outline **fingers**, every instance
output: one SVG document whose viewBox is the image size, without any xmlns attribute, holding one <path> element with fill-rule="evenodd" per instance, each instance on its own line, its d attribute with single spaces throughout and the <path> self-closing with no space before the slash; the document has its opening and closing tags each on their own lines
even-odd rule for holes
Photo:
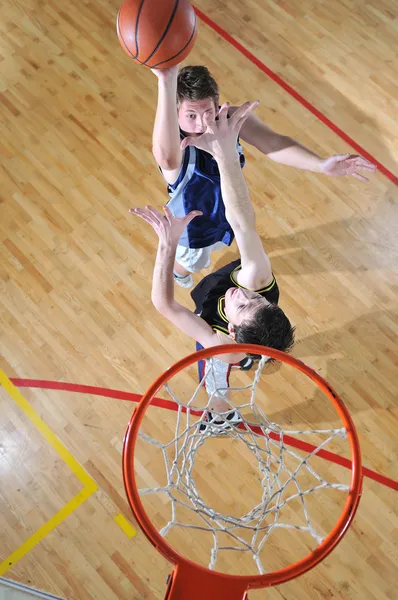
<svg viewBox="0 0 398 600">
<path fill-rule="evenodd" d="M 352 176 L 359 180 L 364 182 L 368 182 L 369 180 L 369 179 L 362 175 L 356 172 L 354 172 L 353 171 Z"/>
<path fill-rule="evenodd" d="M 130 209 L 129 212 L 136 215 L 137 216 L 149 224 L 153 227 L 154 225 L 152 217 L 148 214 L 146 213 L 144 209 L 138 209 L 140 208 L 136 209 Z"/>
<path fill-rule="evenodd" d="M 368 182 L 368 180 L 366 177 L 359 173 L 357 171 L 358 168 L 356 159 L 350 160 L 352 159 L 349 159 L 345 161 L 345 175 L 350 176 L 352 176 L 359 180 L 364 182 Z"/>
<path fill-rule="evenodd" d="M 358 155 L 344 154 L 346 155 L 335 155 L 335 157 L 338 162 L 347 161 L 350 165 L 356 169 L 363 169 L 370 172 L 374 172 L 378 169 L 376 165 L 370 161 Z"/>
<path fill-rule="evenodd" d="M 202 216 L 203 214 L 203 212 L 198 210 L 194 210 L 187 214 L 185 218 L 187 220 L 187 224 L 192 221 L 192 220 L 198 216 Z"/>
<path fill-rule="evenodd" d="M 171 211 L 167 205 L 165 205 L 162 207 L 165 215 L 165 217 L 164 217 L 169 225 L 171 226 L 173 221 L 175 218 L 171 212 Z"/>
<path fill-rule="evenodd" d="M 209 134 L 215 135 L 217 131 L 226 124 L 230 103 L 226 102 L 221 107 L 218 113 L 218 117 L 217 122 L 212 115 L 205 114 L 203 118 L 206 126 L 206 133 L 211 133 Z"/>
<path fill-rule="evenodd" d="M 377 170 L 377 166 L 375 165 L 367 166 L 369 165 L 360 165 L 356 164 L 356 168 L 371 172 L 376 172 Z"/>
<path fill-rule="evenodd" d="M 153 220 L 158 221 L 162 220 L 163 216 L 158 210 L 148 205 L 144 207 L 146 208 L 141 208 L 131 209 L 130 212 L 133 212 L 139 216 L 143 216 L 144 214 L 147 216 L 152 218 Z"/>
<path fill-rule="evenodd" d="M 246 102 L 241 105 L 234 113 L 231 117 L 231 122 L 236 128 L 240 129 L 243 124 L 255 108 L 259 105 L 259 101 L 257 100 L 253 102 Z"/>
<path fill-rule="evenodd" d="M 137 208 L 129 209 L 129 213 L 130 213 L 143 218 L 145 216 L 149 216 L 148 214 L 147 207 L 143 208 L 139 207 Z"/>
<path fill-rule="evenodd" d="M 188 213 L 185 217 L 181 218 L 175 217 L 172 215 L 171 211 L 167 205 L 163 206 L 163 210 L 167 219 L 170 224 L 174 218 L 174 220 L 186 220 L 187 224 L 196 217 L 199 216 L 203 215 L 203 212 L 198 210 L 194 210 Z"/>
<path fill-rule="evenodd" d="M 214 126 L 215 122 L 215 118 L 211 114 L 205 113 L 203 117 L 204 122 L 206 126 L 206 133 L 209 133 L 214 134 L 215 132 Z M 219 115 L 221 114 L 221 110 L 220 109 Z"/>
<path fill-rule="evenodd" d="M 219 111 L 218 118 L 218 119 L 220 123 L 224 123 L 227 121 L 228 113 L 230 107 L 230 103 L 228 102 L 224 102 Z"/>
<path fill-rule="evenodd" d="M 160 224 L 163 218 L 162 214 L 158 211 L 152 207 L 148 206 L 144 208 L 138 208 L 130 209 L 129 212 L 139 217 L 148 223 L 154 228 Z"/>
<path fill-rule="evenodd" d="M 231 117 L 232 120 L 236 119 L 240 119 L 251 107 L 258 104 L 258 100 L 254 102 L 246 101 L 237 108 Z"/>
<path fill-rule="evenodd" d="M 358 168 L 363 169 L 367 171 L 374 172 L 377 170 L 377 166 L 373 163 L 362 157 L 357 157 L 355 160 L 355 164 L 356 168 Z"/>
<path fill-rule="evenodd" d="M 171 220 L 172 216 L 172 214 L 168 206 L 166 205 L 164 205 L 163 208 L 163 210 L 165 214 L 169 221 Z"/>
<path fill-rule="evenodd" d="M 181 220 L 184 227 L 185 229 L 189 224 L 190 222 L 198 216 L 201 216 L 203 213 L 200 211 L 194 210 L 189 213 Z"/>
<path fill-rule="evenodd" d="M 155 220 L 159 220 L 158 221 L 163 219 L 163 216 L 160 211 L 148 205 L 145 208 L 148 213 L 150 213 Z"/>
</svg>

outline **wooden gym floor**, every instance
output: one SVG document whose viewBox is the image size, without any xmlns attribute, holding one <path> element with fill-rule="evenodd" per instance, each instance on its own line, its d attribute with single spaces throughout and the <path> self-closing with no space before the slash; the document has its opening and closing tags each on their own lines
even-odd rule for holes
<svg viewBox="0 0 398 600">
<path fill-rule="evenodd" d="M 165 189 L 151 156 L 151 137 L 157 85 L 153 74 L 131 63 L 118 45 L 114 23 L 119 4 L 113 1 L 55 3 L 51 0 L 17 0 L 0 4 L 1 217 L 1 378 L 1 510 L 0 575 L 72 600 L 151 600 L 163 598 L 166 577 L 172 567 L 154 551 L 132 518 L 123 489 L 120 456 L 124 431 L 134 404 L 82 386 L 121 390 L 133 395 L 142 393 L 159 373 L 194 348 L 194 343 L 174 331 L 154 310 L 149 299 L 155 250 L 155 234 L 127 213 L 130 206 L 165 203 Z M 362 149 L 380 164 L 368 185 L 348 178 L 332 179 L 275 164 L 248 147 L 245 173 L 257 212 L 258 225 L 281 288 L 281 304 L 298 329 L 294 355 L 320 371 L 340 393 L 353 416 L 360 435 L 365 466 L 370 470 L 364 481 L 364 493 L 354 525 L 332 555 L 307 575 L 272 590 L 251 592 L 250 598 L 298 600 L 324 598 L 383 600 L 396 598 L 397 538 L 396 492 L 397 466 L 397 209 L 397 89 L 398 5 L 396 0 L 234 2 L 199 0 L 199 39 L 187 63 L 207 65 L 220 83 L 223 98 L 235 103 L 259 97 L 258 115 L 273 128 L 294 137 L 323 156 Z M 235 256 L 235 247 L 214 259 L 213 268 Z M 178 299 L 189 304 L 188 292 L 176 289 Z M 159 409 L 152 420 L 169 419 L 167 411 Z"/>
</svg>

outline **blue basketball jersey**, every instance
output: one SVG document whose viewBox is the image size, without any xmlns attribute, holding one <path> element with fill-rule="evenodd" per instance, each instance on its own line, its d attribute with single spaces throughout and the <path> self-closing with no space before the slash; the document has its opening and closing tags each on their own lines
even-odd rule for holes
<svg viewBox="0 0 398 600">
<path fill-rule="evenodd" d="M 234 239 L 234 235 L 225 215 L 225 208 L 221 194 L 220 175 L 216 160 L 208 153 L 189 145 L 185 150 L 181 170 L 177 179 L 173 185 L 168 185 L 168 191 L 170 198 L 168 205 L 173 215 L 181 218 L 193 210 L 199 210 L 203 212 L 203 216 L 197 217 L 191 221 L 179 240 L 180 245 L 192 248 L 204 248 L 221 241 L 229 246 Z M 246 163 L 241 146 L 238 141 L 237 147 L 240 158 L 241 168 Z"/>
</svg>

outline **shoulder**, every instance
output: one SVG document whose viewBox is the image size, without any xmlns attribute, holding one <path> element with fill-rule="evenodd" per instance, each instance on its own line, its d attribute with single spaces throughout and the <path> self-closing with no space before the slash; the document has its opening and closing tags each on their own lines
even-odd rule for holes
<svg viewBox="0 0 398 600">
<path fill-rule="evenodd" d="M 244 268 L 234 271 L 234 277 L 236 281 L 240 286 L 252 291 L 257 291 L 266 289 L 269 286 L 275 281 L 270 261 L 267 255 L 264 252 L 263 260 L 263 264 L 260 265 L 256 264 L 250 264 Z"/>
<path fill-rule="evenodd" d="M 206 347 L 211 347 L 223 345 L 229 345 L 235 342 L 229 336 L 219 331 L 215 331 L 212 341 L 212 344 Z M 230 364 L 234 364 L 239 362 L 246 357 L 246 353 L 225 353 L 227 354 L 218 355 L 218 358 L 224 362 Z"/>
</svg>

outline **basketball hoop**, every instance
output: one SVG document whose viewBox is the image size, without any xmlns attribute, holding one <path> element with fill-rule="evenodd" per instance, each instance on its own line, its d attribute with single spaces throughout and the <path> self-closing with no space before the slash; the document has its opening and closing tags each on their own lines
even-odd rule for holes
<svg viewBox="0 0 398 600">
<path fill-rule="evenodd" d="M 349 528 L 358 507 L 362 488 L 362 468 L 359 442 L 353 421 L 345 405 L 330 385 L 312 369 L 294 357 L 271 348 L 247 344 L 233 344 L 205 349 L 183 358 L 158 377 L 143 396 L 131 418 L 125 436 L 123 452 L 123 477 L 128 500 L 137 521 L 148 539 L 163 556 L 175 565 L 168 582 L 165 600 L 245 600 L 248 590 L 272 586 L 286 582 L 308 571 L 324 559 L 339 543 Z M 264 485 L 268 486 L 261 503 L 242 517 L 226 517 L 208 507 L 198 495 L 192 473 L 192 466 L 198 451 L 214 433 L 209 428 L 205 435 L 198 434 L 198 426 L 203 420 L 195 402 L 199 387 L 205 385 L 210 376 L 208 371 L 189 401 L 181 402 L 170 389 L 169 381 L 185 369 L 201 360 L 220 361 L 217 357 L 227 353 L 245 353 L 265 356 L 256 369 L 253 384 L 238 389 L 245 390 L 249 387 L 251 410 L 260 418 L 257 428 L 243 418 L 239 426 L 229 428 L 232 437 L 240 439 L 257 454 Z M 168 478 L 169 486 L 139 491 L 134 470 L 138 437 L 157 446 L 165 456 L 167 473 L 172 472 L 174 464 L 169 464 L 165 451 L 166 445 L 139 431 L 148 407 L 164 385 L 178 411 L 176 437 L 172 441 L 179 453 L 183 448 L 184 473 L 182 481 L 182 468 L 178 471 L 184 490 L 185 506 L 189 504 L 192 511 L 198 512 L 216 539 L 209 568 L 197 564 L 174 549 L 164 537 L 173 525 L 182 526 L 173 517 L 160 533 L 148 515 L 141 500 L 141 493 L 166 493 L 171 497 L 173 512 L 178 501 L 169 489 L 179 487 Z M 266 361 L 269 357 L 292 367 L 307 376 L 323 393 L 334 407 L 343 425 L 340 429 L 286 432 L 270 420 L 256 404 L 255 393 Z M 318 545 L 300 560 L 272 572 L 263 572 L 259 554 L 269 535 L 278 527 L 282 527 L 309 532 Z M 235 530 L 239 526 L 253 530 L 253 542 L 244 544 L 244 550 L 252 553 L 260 573 L 251 575 L 232 575 L 213 570 L 217 553 L 217 532 L 222 531 L 238 540 Z M 349 485 L 331 483 L 317 474 L 309 462 L 330 440 L 343 435 L 349 445 L 352 466 Z M 318 535 L 306 507 L 307 497 L 325 489 L 339 490 L 348 493 L 343 508 L 330 532 L 324 537 Z M 276 458 L 277 474 L 269 468 L 273 459 L 271 445 L 278 448 L 281 458 L 285 453 L 296 459 L 298 455 L 288 449 L 285 440 L 293 434 L 306 435 L 310 433 L 325 434 L 326 439 L 299 461 L 295 469 L 287 468 L 288 482 L 281 484 L 278 478 L 284 467 L 283 459 Z M 304 525 L 287 525 L 278 518 L 279 513 L 295 496 L 282 499 L 281 494 L 290 480 L 298 490 L 296 495 L 304 508 Z M 317 483 L 308 488 L 300 487 L 298 480 L 302 471 L 311 473 Z M 222 396 L 227 389 L 209 391 L 208 385 L 207 394 Z M 266 440 L 264 448 L 257 445 L 257 435 Z M 186 419 L 185 429 L 181 430 L 180 422 L 182 418 Z M 226 550 L 243 550 L 235 546 Z"/>
</svg>

